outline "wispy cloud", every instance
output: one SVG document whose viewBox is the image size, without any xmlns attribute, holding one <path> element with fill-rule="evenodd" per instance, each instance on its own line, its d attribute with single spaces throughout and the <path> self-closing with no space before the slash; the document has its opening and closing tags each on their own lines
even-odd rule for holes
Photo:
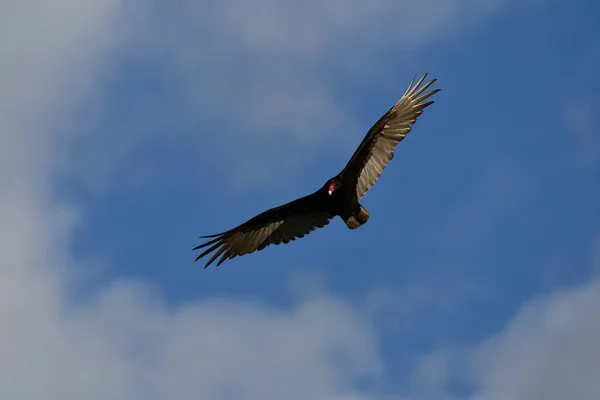
<svg viewBox="0 0 600 400">
<path fill-rule="evenodd" d="M 380 76 L 380 84 L 392 103 L 401 94 L 413 73 L 417 73 L 414 59 L 428 43 L 449 38 L 501 11 L 507 3 L 503 1 L 451 1 L 431 0 L 419 2 L 380 0 L 368 2 L 321 2 L 312 0 L 299 3 L 280 1 L 219 1 L 160 3 L 127 16 L 128 36 L 121 53 L 127 55 L 125 65 L 134 69 L 138 80 L 147 74 L 152 77 L 142 95 L 129 91 L 115 96 L 129 96 L 127 114 L 118 113 L 112 126 L 100 126 L 101 133 L 94 131 L 82 161 L 97 159 L 116 161 L 130 156 L 138 146 L 148 147 L 150 143 L 177 143 L 178 151 L 193 151 L 203 163 L 194 167 L 201 171 L 211 158 L 227 178 L 234 177 L 240 185 L 267 180 L 269 170 L 290 171 L 302 165 L 307 156 L 314 155 L 326 148 L 347 156 L 373 121 L 365 122 L 355 115 L 364 108 L 367 100 L 339 94 L 338 88 L 341 82 L 353 82 L 357 85 L 367 77 Z M 105 168 L 117 162 L 94 164 L 95 171 Z M 101 156 L 89 157 L 89 151 L 105 151 Z M 209 148 L 214 148 L 224 156 L 216 158 Z M 150 108 L 135 106 L 140 102 L 149 104 Z M 403 65 L 393 65 L 398 58 Z"/>
<path fill-rule="evenodd" d="M 600 126 L 597 113 L 597 102 L 593 97 L 584 98 L 572 99 L 564 108 L 564 112 L 563 119 L 566 129 L 572 134 L 571 138 L 574 143 L 573 164 L 587 169 L 595 167 L 600 159 L 600 135 L 597 130 Z"/>
<path fill-rule="evenodd" d="M 488 294 L 484 287 L 463 277 L 448 273 L 441 273 L 436 276 L 423 276 L 400 286 L 389 284 L 383 284 L 376 287 L 368 294 L 366 301 L 369 312 L 376 318 L 379 327 L 390 335 L 395 336 L 399 334 L 416 334 L 429 339 L 439 334 L 437 326 L 443 319 L 451 319 L 465 309 L 465 305 L 474 300 L 486 298 Z"/>
<path fill-rule="evenodd" d="M 495 166 L 482 171 L 480 181 L 476 184 L 474 193 L 461 197 L 460 205 L 457 211 L 443 228 L 440 235 L 441 239 L 453 245 L 457 243 L 469 242 L 485 233 L 491 219 L 514 203 L 514 196 L 522 187 L 524 182 L 527 178 L 524 173 L 516 174 L 509 168 L 505 166 Z"/>
</svg>

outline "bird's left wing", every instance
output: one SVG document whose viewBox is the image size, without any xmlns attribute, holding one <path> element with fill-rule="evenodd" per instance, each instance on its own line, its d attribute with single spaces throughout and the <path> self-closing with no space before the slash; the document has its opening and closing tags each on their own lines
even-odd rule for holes
<svg viewBox="0 0 600 400">
<path fill-rule="evenodd" d="M 207 246 L 211 246 L 197 257 L 196 261 L 211 252 L 217 250 L 207 262 L 204 268 L 208 267 L 217 257 L 222 256 L 217 263 L 218 267 L 223 261 L 254 252 L 259 251 L 272 244 L 277 245 L 301 238 L 318 228 L 325 227 L 334 216 L 325 210 L 316 193 L 314 193 L 278 207 L 266 211 L 256 216 L 244 223 L 228 231 L 213 235 L 201 236 L 201 238 L 214 238 L 194 248 L 196 250 Z"/>
<path fill-rule="evenodd" d="M 423 102 L 441 89 L 436 89 L 422 94 L 436 79 L 430 81 L 422 86 L 420 86 L 427 75 L 426 73 L 413 87 L 414 77 L 403 95 L 370 129 L 344 169 L 342 174 L 352 174 L 356 185 L 356 191 L 358 199 L 362 198 L 375 183 L 384 169 L 394 157 L 394 152 L 399 142 L 403 140 L 411 130 L 417 118 L 427 106 L 431 105 L 433 101 Z"/>
</svg>

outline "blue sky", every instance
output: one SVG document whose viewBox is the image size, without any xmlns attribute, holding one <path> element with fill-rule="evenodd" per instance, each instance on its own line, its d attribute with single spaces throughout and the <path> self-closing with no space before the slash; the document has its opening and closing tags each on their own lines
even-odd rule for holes
<svg viewBox="0 0 600 400">
<path fill-rule="evenodd" d="M 513 1 L 338 2 L 192 2 L 143 4 L 61 0 L 67 13 L 37 5 L 0 4 L 6 11 L 0 19 L 15 39 L 0 41 L 3 58 L 11 59 L 0 72 L 3 157 L 1 179 L 6 286 L 0 296 L 7 331 L 2 341 L 7 362 L 0 362 L 0 394 L 27 399 L 90 398 L 228 398 L 411 399 L 590 399 L 600 395 L 600 387 L 590 372 L 596 368 L 600 321 L 594 311 L 600 296 L 598 269 L 600 258 L 600 153 L 599 122 L 600 86 L 594 74 L 600 67 L 598 7 L 590 2 Z M 193 263 L 199 236 L 225 231 L 264 210 L 312 192 L 341 170 L 368 129 L 402 94 L 413 75 L 428 72 L 441 90 L 397 150 L 396 157 L 361 203 L 372 213 L 369 222 L 352 232 L 339 219 L 302 239 L 203 269 L 204 263 Z"/>
</svg>

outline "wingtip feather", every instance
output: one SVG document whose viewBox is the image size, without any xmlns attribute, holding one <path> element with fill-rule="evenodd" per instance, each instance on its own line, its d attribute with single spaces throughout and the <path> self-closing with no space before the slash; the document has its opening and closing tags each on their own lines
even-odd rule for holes
<svg viewBox="0 0 600 400">
<path fill-rule="evenodd" d="M 215 243 L 221 240 L 222 238 L 223 237 L 218 237 L 216 238 L 201 244 L 193 248 L 192 250 L 197 250 Z"/>
<path fill-rule="evenodd" d="M 226 232 L 222 232 L 222 233 L 213 234 L 211 235 L 199 236 L 199 238 L 211 238 L 219 236 L 224 234 Z"/>
<path fill-rule="evenodd" d="M 206 269 L 210 264 L 214 262 L 216 258 L 220 255 L 227 249 L 228 249 L 227 245 L 224 245 L 216 251 L 207 262 L 205 265 L 204 269 Z"/>
<path fill-rule="evenodd" d="M 440 90 L 433 90 L 413 100 L 415 104 L 419 104 L 423 101 L 437 93 Z M 422 109 L 424 106 L 421 105 Z"/>
<path fill-rule="evenodd" d="M 425 90 L 438 80 L 434 78 L 426 83 L 422 87 L 421 85 L 426 78 L 429 74 L 427 71 L 415 84 L 415 80 L 418 74 L 413 75 L 413 77 L 404 93 L 400 98 L 401 99 L 408 97 L 414 98 L 418 96 Z M 438 89 L 431 94 L 437 93 Z"/>
<path fill-rule="evenodd" d="M 404 93 L 401 97 L 403 97 L 407 95 L 410 91 L 413 86 L 413 84 L 415 80 L 417 75 L 415 73 L 412 78 L 407 88 Z"/>
</svg>

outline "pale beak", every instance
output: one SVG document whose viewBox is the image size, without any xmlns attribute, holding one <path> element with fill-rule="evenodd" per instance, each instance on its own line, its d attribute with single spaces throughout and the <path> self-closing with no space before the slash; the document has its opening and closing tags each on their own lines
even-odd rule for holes
<svg viewBox="0 0 600 400">
<path fill-rule="evenodd" d="M 333 191 L 332 189 L 329 189 L 328 192 L 329 195 L 332 195 Z"/>
</svg>

